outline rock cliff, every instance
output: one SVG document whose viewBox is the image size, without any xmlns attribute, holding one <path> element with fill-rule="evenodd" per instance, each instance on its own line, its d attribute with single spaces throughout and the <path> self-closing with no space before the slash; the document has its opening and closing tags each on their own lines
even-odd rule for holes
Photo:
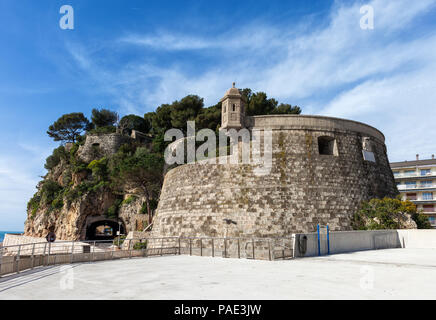
<svg viewBox="0 0 436 320">
<path fill-rule="evenodd" d="M 90 240 L 95 238 L 95 229 L 100 225 L 112 227 L 114 233 L 120 229 L 122 234 L 126 234 L 131 231 L 142 231 L 148 224 L 150 219 L 145 208 L 145 196 L 128 181 L 123 181 L 122 185 L 112 180 L 111 172 L 123 156 L 130 154 L 142 146 L 133 140 L 112 134 L 97 136 L 87 136 L 83 143 L 67 144 L 56 149 L 47 160 L 46 167 L 48 172 L 41 182 L 37 185 L 37 191 L 28 204 L 27 217 L 25 224 L 25 236 L 45 237 L 49 230 L 54 230 L 59 240 Z"/>
</svg>

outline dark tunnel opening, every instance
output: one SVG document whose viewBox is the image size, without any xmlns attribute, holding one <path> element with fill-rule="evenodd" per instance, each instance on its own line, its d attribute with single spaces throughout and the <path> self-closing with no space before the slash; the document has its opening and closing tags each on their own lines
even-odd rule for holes
<svg viewBox="0 0 436 320">
<path fill-rule="evenodd" d="M 120 234 L 125 234 L 125 229 L 123 223 L 119 224 L 118 222 L 109 220 L 101 220 L 93 223 L 88 226 L 86 232 L 86 240 L 112 240 L 117 237 L 117 232 L 120 231 Z"/>
</svg>

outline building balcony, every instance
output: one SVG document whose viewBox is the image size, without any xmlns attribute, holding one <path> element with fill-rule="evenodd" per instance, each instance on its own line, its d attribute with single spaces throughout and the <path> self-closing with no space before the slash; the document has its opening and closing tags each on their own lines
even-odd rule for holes
<svg viewBox="0 0 436 320">
<path fill-rule="evenodd" d="M 436 202 L 436 198 L 432 199 L 424 199 L 420 198 L 422 199 L 405 199 L 408 200 L 416 204 L 435 204 Z"/>
<path fill-rule="evenodd" d="M 399 191 L 403 191 L 414 190 L 414 191 L 421 190 L 427 190 L 436 189 L 436 184 L 428 185 L 423 185 L 417 184 L 415 185 L 397 185 L 397 187 Z"/>
<path fill-rule="evenodd" d="M 436 211 L 434 212 L 421 211 L 422 214 L 429 215 L 436 215 Z"/>
<path fill-rule="evenodd" d="M 418 172 L 414 173 L 407 173 L 394 174 L 394 178 L 396 179 L 403 178 L 423 178 L 432 177 L 436 177 L 436 172 L 432 172 L 424 174 L 419 173 L 421 172 Z"/>
</svg>

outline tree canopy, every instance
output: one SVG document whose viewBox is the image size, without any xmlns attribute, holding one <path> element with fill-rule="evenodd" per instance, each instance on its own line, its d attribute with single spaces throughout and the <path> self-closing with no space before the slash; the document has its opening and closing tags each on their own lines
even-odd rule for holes
<svg viewBox="0 0 436 320">
<path fill-rule="evenodd" d="M 163 173 L 164 161 L 162 154 L 150 152 L 146 147 L 139 147 L 132 153 L 130 152 L 126 153 L 121 150 L 116 157 L 113 158 L 110 164 L 111 172 L 111 178 L 114 186 L 123 187 L 126 182 L 128 181 L 131 187 L 139 188 L 145 197 L 146 209 L 151 218 L 152 204 L 152 199 L 158 199 L 163 178 L 162 173 Z"/>
<path fill-rule="evenodd" d="M 247 88 L 241 90 L 242 94 L 245 98 L 247 106 L 246 110 L 246 114 L 249 116 L 259 115 L 278 114 L 301 114 L 301 109 L 297 106 L 292 106 L 289 104 L 278 104 L 278 101 L 273 98 L 268 98 L 266 93 L 262 92 L 252 93 L 251 89 Z"/>
<path fill-rule="evenodd" d="M 54 141 L 71 142 L 75 143 L 83 132 L 89 129 L 90 124 L 88 119 L 81 113 L 70 113 L 63 115 L 48 128 L 47 134 L 54 139 Z"/>
<path fill-rule="evenodd" d="M 136 115 L 132 114 L 124 116 L 120 121 L 118 125 L 122 133 L 128 134 L 130 135 L 133 129 L 144 133 L 148 133 L 150 131 L 151 125 L 146 119 Z"/>
<path fill-rule="evenodd" d="M 106 109 L 94 109 L 96 108 L 92 109 L 92 115 L 91 119 L 94 126 L 98 128 L 99 127 L 103 127 L 114 126 L 118 120 L 118 115 L 116 112 Z"/>
</svg>

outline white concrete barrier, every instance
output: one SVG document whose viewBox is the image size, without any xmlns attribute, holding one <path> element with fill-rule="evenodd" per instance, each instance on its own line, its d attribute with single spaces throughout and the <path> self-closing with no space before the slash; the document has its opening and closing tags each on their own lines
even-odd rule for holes
<svg viewBox="0 0 436 320">
<path fill-rule="evenodd" d="M 327 234 L 320 234 L 320 240 L 319 245 L 321 255 L 326 255 L 330 250 L 330 254 L 344 253 L 349 252 L 369 250 L 395 248 L 400 248 L 401 244 L 397 230 L 373 230 L 369 231 L 349 231 L 329 232 L 329 251 L 328 249 Z M 318 238 L 317 233 L 309 233 L 307 234 L 296 234 L 295 248 L 294 246 L 295 257 L 318 256 Z M 304 249 L 304 237 L 307 237 L 307 243 Z"/>
<path fill-rule="evenodd" d="M 436 230 L 430 229 L 403 229 L 399 230 L 379 230 L 357 231 L 350 231 L 330 232 L 329 239 L 330 254 L 342 253 L 369 250 L 396 248 L 418 248 L 427 249 L 432 248 L 436 249 Z M 318 245 L 318 238 L 317 233 L 308 233 L 306 234 L 296 234 L 294 246 L 295 257 L 299 257 L 318 256 L 318 247 L 319 245 L 321 255 L 325 255 L 328 253 L 327 238 L 326 234 L 320 234 L 320 241 Z"/>
<path fill-rule="evenodd" d="M 436 248 L 436 229 L 409 229 L 405 230 L 397 230 L 399 236 L 400 244 L 401 242 L 401 247 L 406 248 L 418 248 L 422 249 L 427 248 Z"/>
</svg>

